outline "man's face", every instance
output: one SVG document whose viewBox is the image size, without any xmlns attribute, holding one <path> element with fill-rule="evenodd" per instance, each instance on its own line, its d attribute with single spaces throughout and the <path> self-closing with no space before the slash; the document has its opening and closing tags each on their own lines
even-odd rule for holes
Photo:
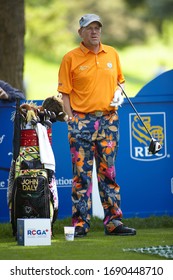
<svg viewBox="0 0 173 280">
<path fill-rule="evenodd" d="M 87 47 L 91 46 L 95 46 L 99 45 L 100 41 L 101 33 L 101 28 L 98 22 L 94 22 L 85 27 L 84 27 L 79 30 L 79 34 L 82 39 L 85 46 Z"/>
</svg>

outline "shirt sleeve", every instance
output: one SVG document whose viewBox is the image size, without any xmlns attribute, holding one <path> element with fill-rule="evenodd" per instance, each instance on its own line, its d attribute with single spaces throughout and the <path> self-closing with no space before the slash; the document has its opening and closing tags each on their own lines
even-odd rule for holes
<svg viewBox="0 0 173 280">
<path fill-rule="evenodd" d="M 125 78 L 123 74 L 121 65 L 118 53 L 117 56 L 117 63 L 118 77 L 118 81 L 116 82 L 123 83 L 125 82 Z"/>
<path fill-rule="evenodd" d="M 62 60 L 59 70 L 58 77 L 58 91 L 61 92 L 68 94 L 70 94 L 72 90 L 73 86 L 72 85 L 72 79 L 71 62 L 71 57 L 70 57 L 67 55 L 65 55 Z"/>
<path fill-rule="evenodd" d="M 18 89 L 14 88 L 9 84 L 4 82 L 2 86 L 3 90 L 7 93 L 8 97 L 8 99 L 3 101 L 14 102 L 15 102 L 16 98 L 23 99 L 25 99 L 25 97 L 23 93 L 23 92 Z"/>
</svg>

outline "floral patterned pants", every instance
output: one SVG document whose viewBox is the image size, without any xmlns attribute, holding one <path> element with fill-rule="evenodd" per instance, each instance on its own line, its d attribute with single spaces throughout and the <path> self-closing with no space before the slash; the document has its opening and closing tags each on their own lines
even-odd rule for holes
<svg viewBox="0 0 173 280">
<path fill-rule="evenodd" d="M 84 226 L 86 233 L 90 227 L 91 205 L 93 160 L 95 157 L 96 167 L 96 171 L 98 182 L 99 193 L 104 212 L 104 225 L 107 227 L 111 227 L 111 220 L 115 219 L 120 221 L 122 217 L 122 212 L 120 208 L 120 188 L 116 181 L 115 162 L 118 148 L 119 132 L 119 124 L 118 113 L 114 112 L 98 117 L 93 114 L 86 114 L 74 112 L 74 116 L 71 122 L 68 123 L 68 135 L 70 146 L 70 150 L 72 159 L 73 173 L 72 200 L 72 222 L 74 226 Z"/>
</svg>

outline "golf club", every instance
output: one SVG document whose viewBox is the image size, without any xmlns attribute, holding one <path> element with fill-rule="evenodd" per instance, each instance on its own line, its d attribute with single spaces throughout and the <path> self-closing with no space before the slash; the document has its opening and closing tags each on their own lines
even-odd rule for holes
<svg viewBox="0 0 173 280">
<path fill-rule="evenodd" d="M 153 138 L 150 132 L 143 121 L 141 117 L 137 111 L 135 107 L 130 99 L 127 95 L 126 93 L 120 84 L 119 82 L 118 85 L 121 89 L 123 93 L 127 99 L 131 106 L 135 112 L 137 116 L 140 120 L 142 124 L 146 130 L 149 135 L 151 139 L 151 141 L 149 147 L 149 152 L 153 154 L 155 154 L 159 151 L 161 150 L 162 146 L 155 138 Z"/>
</svg>

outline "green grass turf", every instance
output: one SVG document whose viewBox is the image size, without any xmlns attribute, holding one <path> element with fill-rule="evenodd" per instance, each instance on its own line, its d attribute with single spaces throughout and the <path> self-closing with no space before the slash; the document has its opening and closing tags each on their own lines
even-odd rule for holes
<svg viewBox="0 0 173 280">
<path fill-rule="evenodd" d="M 150 255 L 133 252 L 124 252 L 123 249 L 132 248 L 137 248 L 163 245 L 173 245 L 173 217 L 164 217 L 160 218 L 156 217 L 149 217 L 151 218 L 141 219 L 138 218 L 125 220 L 128 222 L 128 226 L 134 225 L 137 229 L 137 236 L 124 236 L 120 237 L 116 236 L 108 236 L 104 235 L 102 221 L 97 218 L 92 220 L 91 225 L 91 229 L 87 236 L 83 238 L 76 238 L 73 242 L 69 242 L 64 239 L 63 229 L 64 225 L 69 225 L 70 219 L 61 220 L 57 220 L 54 227 L 54 237 L 51 246 L 18 246 L 16 240 L 12 236 L 10 224 L 1 224 L 0 227 L 1 240 L 0 245 L 0 259 L 3 260 L 74 260 L 161 260 L 166 258 L 155 255 Z"/>
</svg>

